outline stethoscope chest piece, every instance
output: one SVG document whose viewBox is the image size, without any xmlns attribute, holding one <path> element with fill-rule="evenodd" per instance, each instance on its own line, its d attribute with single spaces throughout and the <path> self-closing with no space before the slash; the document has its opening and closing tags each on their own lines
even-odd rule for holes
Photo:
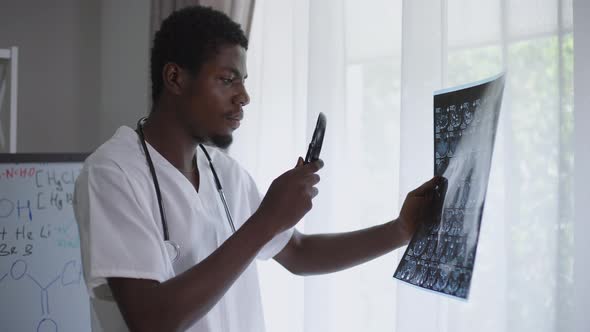
<svg viewBox="0 0 590 332">
<path fill-rule="evenodd" d="M 168 240 L 164 242 L 168 256 L 171 260 L 172 262 L 176 262 L 178 260 L 180 253 L 180 247 L 176 242 L 169 240 Z"/>
</svg>

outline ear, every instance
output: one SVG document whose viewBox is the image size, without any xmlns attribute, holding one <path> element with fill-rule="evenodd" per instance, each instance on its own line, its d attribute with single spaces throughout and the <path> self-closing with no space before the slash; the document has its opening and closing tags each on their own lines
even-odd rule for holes
<svg viewBox="0 0 590 332">
<path fill-rule="evenodd" d="M 181 95 L 185 89 L 187 84 L 187 79 L 185 71 L 181 67 L 174 63 L 168 63 L 164 66 L 162 74 L 165 90 L 167 90 L 174 95 Z"/>
</svg>

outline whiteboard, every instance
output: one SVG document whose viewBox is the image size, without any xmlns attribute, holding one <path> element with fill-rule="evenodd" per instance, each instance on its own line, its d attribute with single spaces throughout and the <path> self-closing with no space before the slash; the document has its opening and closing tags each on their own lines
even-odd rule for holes
<svg viewBox="0 0 590 332">
<path fill-rule="evenodd" d="M 78 230 L 72 207 L 75 180 L 80 172 L 86 155 L 78 154 L 63 155 L 51 154 L 0 154 L 0 331 L 78 332 L 90 330 L 90 313 L 88 296 L 83 278 L 80 254 Z"/>
</svg>

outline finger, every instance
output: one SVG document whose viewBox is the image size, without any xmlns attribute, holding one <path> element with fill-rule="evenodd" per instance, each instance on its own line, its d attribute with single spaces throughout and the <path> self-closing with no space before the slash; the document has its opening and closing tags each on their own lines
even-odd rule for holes
<svg viewBox="0 0 590 332">
<path fill-rule="evenodd" d="M 320 176 L 318 174 L 314 173 L 308 176 L 308 183 L 313 186 L 320 182 Z"/>
<path fill-rule="evenodd" d="M 298 158 L 295 168 L 296 168 L 303 165 L 304 163 L 304 161 L 302 157 L 298 157 Z"/>
<path fill-rule="evenodd" d="M 438 176 L 436 176 L 421 185 L 421 186 L 410 192 L 410 195 L 415 196 L 423 196 L 431 194 L 436 186 L 438 185 L 441 180 L 442 177 Z"/>
<path fill-rule="evenodd" d="M 317 187 L 311 187 L 310 190 L 310 194 L 311 198 L 315 198 L 318 195 L 319 191 Z"/>
<path fill-rule="evenodd" d="M 316 173 L 317 172 L 321 169 L 323 168 L 324 164 L 323 160 L 319 159 L 306 165 L 307 170 L 312 173 Z"/>
</svg>

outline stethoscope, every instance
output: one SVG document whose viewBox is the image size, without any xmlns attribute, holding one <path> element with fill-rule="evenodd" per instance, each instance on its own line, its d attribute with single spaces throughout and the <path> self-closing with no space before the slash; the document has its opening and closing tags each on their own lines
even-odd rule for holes
<svg viewBox="0 0 590 332">
<path fill-rule="evenodd" d="M 136 132 L 138 133 L 152 177 L 158 202 L 162 225 L 164 241 L 168 254 L 173 263 L 180 257 L 180 246 L 174 241 L 170 240 L 169 236 L 168 225 L 165 217 L 162 200 L 162 197 L 157 176 L 155 170 L 150 154 L 148 150 L 143 131 L 143 122 L 147 119 L 144 117 L 138 120 Z M 234 224 L 223 190 L 222 186 L 211 160 L 210 156 L 205 148 L 201 143 L 199 146 L 204 153 L 207 159 L 216 184 L 217 190 L 224 207 L 227 218 L 233 233 L 236 231 Z M 195 165 L 196 163 L 196 154 L 195 156 Z"/>
</svg>

